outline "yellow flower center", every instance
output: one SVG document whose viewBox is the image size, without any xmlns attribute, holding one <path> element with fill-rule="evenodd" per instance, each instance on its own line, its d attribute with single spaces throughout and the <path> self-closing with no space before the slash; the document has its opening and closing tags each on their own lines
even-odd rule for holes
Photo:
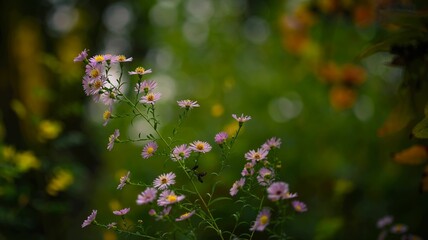
<svg viewBox="0 0 428 240">
<path fill-rule="evenodd" d="M 300 205 L 296 205 L 295 208 L 295 210 L 299 212 L 300 210 L 301 212 L 302 208 Z"/>
<path fill-rule="evenodd" d="M 138 67 L 135 69 L 135 73 L 136 72 L 139 74 L 143 74 L 145 71 L 146 70 L 142 67 Z"/>
<path fill-rule="evenodd" d="M 103 114 L 103 119 L 106 120 L 110 118 L 111 116 L 111 112 L 108 110 L 106 110 Z"/>
<path fill-rule="evenodd" d="M 96 69 L 92 69 L 90 72 L 90 77 L 95 78 L 99 76 L 100 74 L 99 70 L 95 68 Z"/>
<path fill-rule="evenodd" d="M 267 224 L 269 219 L 268 216 L 264 215 L 260 217 L 260 222 L 262 225 L 266 225 Z"/>
<path fill-rule="evenodd" d="M 168 195 L 167 200 L 172 203 L 172 202 L 176 202 L 177 200 L 177 196 L 175 195 Z"/>
<path fill-rule="evenodd" d="M 123 55 L 119 55 L 117 59 L 119 62 L 125 61 L 126 59 L 127 58 Z"/>
<path fill-rule="evenodd" d="M 153 94 L 149 94 L 147 97 L 147 100 L 150 101 L 154 101 L 154 97 L 155 98 Z"/>
<path fill-rule="evenodd" d="M 100 80 L 96 80 L 94 83 L 94 85 L 93 85 L 95 89 L 98 89 L 102 87 L 102 82 Z"/>
<path fill-rule="evenodd" d="M 162 178 L 161 181 L 162 184 L 166 184 L 168 181 L 168 179 L 166 178 Z"/>
<path fill-rule="evenodd" d="M 152 154 L 154 152 L 154 148 L 152 147 L 148 147 L 147 149 L 147 153 L 150 154 Z"/>
<path fill-rule="evenodd" d="M 255 153 L 254 156 L 255 159 L 260 159 L 261 157 L 262 156 L 258 153 Z"/>
<path fill-rule="evenodd" d="M 203 150 L 204 148 L 204 144 L 202 143 L 198 143 L 196 146 L 197 149 L 199 150 Z"/>
<path fill-rule="evenodd" d="M 183 214 L 179 217 L 181 218 L 185 218 L 189 216 L 190 214 L 190 212 L 188 212 Z"/>
<path fill-rule="evenodd" d="M 94 58 L 94 59 L 96 62 L 100 62 L 104 61 L 104 56 L 100 55 L 96 55 Z"/>
</svg>

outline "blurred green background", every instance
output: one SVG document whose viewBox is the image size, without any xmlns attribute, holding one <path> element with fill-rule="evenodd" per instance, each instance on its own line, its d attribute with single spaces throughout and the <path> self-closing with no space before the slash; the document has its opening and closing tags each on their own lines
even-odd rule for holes
<svg viewBox="0 0 428 240">
<path fill-rule="evenodd" d="M 221 180 L 231 185 L 221 186 L 226 193 L 233 182 L 240 177 L 245 152 L 258 147 L 267 139 L 274 136 L 283 139 L 280 154 L 283 164 L 281 176 L 308 206 L 309 210 L 287 223 L 287 232 L 296 239 L 376 239 L 380 231 L 376 226 L 377 220 L 387 214 L 395 216 L 395 222 L 408 225 L 410 232 L 428 239 L 428 184 L 424 172 L 427 156 L 425 139 L 409 136 L 414 126 L 423 119 L 427 95 L 427 25 L 424 1 L 291 0 L 269 1 L 243 0 L 145 0 L 137 1 L 62 0 L 18 1 L 1 1 L 1 51 L 4 57 L 0 61 L 0 145 L 1 149 L 0 176 L 0 239 L 122 239 L 126 237 L 91 226 L 81 230 L 81 224 L 92 209 L 98 209 L 100 218 L 109 223 L 110 212 L 121 207 L 135 207 L 136 195 L 142 190 L 130 187 L 120 191 L 115 190 L 120 177 L 130 170 L 135 178 L 151 182 L 162 170 L 163 159 L 143 160 L 140 155 L 142 145 L 118 145 L 110 152 L 106 151 L 108 136 L 118 127 L 124 136 L 132 136 L 148 126 L 136 120 L 131 126 L 128 119 L 113 120 L 106 127 L 102 127 L 104 106 L 94 103 L 84 95 L 81 83 L 83 64 L 73 63 L 73 58 L 86 47 L 91 55 L 109 53 L 134 57 L 127 71 L 141 65 L 154 71 L 149 78 L 158 82 L 162 98 L 157 104 L 161 123 L 161 131 L 170 131 L 176 122 L 179 111 L 174 101 L 184 99 L 197 100 L 201 107 L 193 110 L 180 131 L 180 140 L 187 143 L 199 138 L 214 144 L 213 137 L 217 132 L 230 129 L 235 122 L 231 117 L 232 113 L 249 115 L 253 118 L 245 127 L 231 154 L 231 165 Z M 209 171 L 215 167 L 217 148 L 202 167 Z M 401 154 L 396 154 L 413 146 L 419 146 Z M 132 216 L 136 218 L 143 214 L 136 210 Z"/>
</svg>

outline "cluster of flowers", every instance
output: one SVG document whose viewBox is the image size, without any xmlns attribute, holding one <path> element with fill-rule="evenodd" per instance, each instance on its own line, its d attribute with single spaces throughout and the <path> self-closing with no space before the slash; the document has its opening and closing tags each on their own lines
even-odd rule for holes
<svg viewBox="0 0 428 240">
<path fill-rule="evenodd" d="M 287 199 L 292 199 L 297 197 L 297 193 L 293 193 L 289 192 L 289 185 L 282 181 L 275 181 L 276 178 L 275 173 L 275 168 L 280 168 L 280 163 L 270 162 L 268 159 L 268 155 L 271 150 L 280 148 L 281 144 L 281 139 L 274 137 L 269 139 L 257 149 L 248 151 L 244 156 L 247 161 L 241 173 L 241 178 L 234 182 L 230 190 L 230 195 L 233 196 L 237 195 L 239 189 L 244 188 L 247 177 L 253 177 L 256 171 L 257 173 L 256 179 L 260 187 L 265 188 L 266 190 L 268 199 L 274 202 Z M 252 231 L 263 231 L 268 224 L 271 216 L 270 210 L 268 207 L 264 207 L 259 213 L 253 225 L 250 229 Z M 308 210 L 306 204 L 300 201 L 294 200 L 291 204 L 296 212 L 304 212 Z"/>
<path fill-rule="evenodd" d="M 388 234 L 391 233 L 395 235 L 396 236 L 400 236 L 401 234 L 401 239 L 404 240 L 421 240 L 423 239 L 419 236 L 414 234 L 408 233 L 408 227 L 406 224 L 400 223 L 393 224 L 394 220 L 393 216 L 387 215 L 378 220 L 377 223 L 377 228 L 381 230 L 381 231 L 378 237 L 378 240 L 382 240 L 387 239 Z"/>
<path fill-rule="evenodd" d="M 143 75 L 151 73 L 151 69 L 146 70 L 142 67 L 137 67 L 134 71 L 130 71 L 128 75 L 138 75 L 138 81 L 135 86 L 136 100 L 131 100 L 121 90 L 122 84 L 123 63 L 132 61 L 132 58 L 127 58 L 122 55 L 115 56 L 111 55 L 97 55 L 88 59 L 88 54 L 86 48 L 73 61 L 86 63 L 85 72 L 82 82 L 84 92 L 95 101 L 104 103 L 108 108 L 103 115 L 105 126 L 114 115 L 111 113 L 113 104 L 119 101 L 126 101 L 132 108 L 136 116 L 144 118 L 148 122 L 158 135 L 158 140 L 154 137 L 139 140 L 147 141 L 141 152 L 141 157 L 147 159 L 157 154 L 159 146 L 157 141 L 161 141 L 168 149 L 166 155 L 182 169 L 192 183 L 195 177 L 202 182 L 202 175 L 195 170 L 187 167 L 184 160 L 195 154 L 195 169 L 198 161 L 200 155 L 211 151 L 212 147 L 208 142 L 197 140 L 187 144 L 182 144 L 172 147 L 162 136 L 157 130 L 156 126 L 157 122 L 154 112 L 155 104 L 161 97 L 161 93 L 154 91 L 158 85 L 155 81 L 142 79 Z M 273 202 L 289 199 L 296 198 L 298 193 L 289 193 L 288 184 L 278 180 L 274 168 L 280 168 L 280 163 L 276 157 L 273 162 L 267 160 L 270 151 L 280 148 L 281 139 L 273 137 L 265 142 L 260 148 L 247 152 L 244 157 L 247 161 L 241 173 L 242 178 L 234 183 L 229 193 L 232 197 L 238 194 L 239 189 L 250 191 L 250 186 L 246 189 L 245 182 L 247 178 L 255 178 L 261 187 L 267 194 L 267 198 Z M 150 185 L 133 183 L 130 178 L 131 172 L 128 171 L 126 175 L 121 177 L 117 189 L 122 190 L 126 184 L 144 186 L 145 190 L 138 194 L 136 201 L 136 205 L 151 205 L 148 214 L 158 220 L 170 219 L 170 215 L 172 207 L 186 199 L 185 195 L 175 193 L 180 192 L 180 188 L 174 188 L 176 181 L 176 174 L 172 172 L 160 174 Z M 195 187 L 196 194 L 205 207 L 208 214 L 198 213 L 203 209 L 190 205 L 180 205 L 180 209 L 185 209 L 184 213 L 175 218 L 175 221 L 182 221 L 196 215 L 211 224 L 222 239 L 222 232 L 216 224 L 216 220 L 212 215 L 203 198 Z M 230 138 L 226 132 L 221 132 L 215 135 L 214 140 L 222 150 L 223 155 L 225 150 L 230 150 L 243 124 L 252 118 L 249 116 L 232 114 L 232 116 L 240 125 L 234 137 Z M 270 222 L 271 212 L 270 207 L 262 207 L 249 231 L 263 231 Z M 101 226 L 123 232 L 117 228 L 116 221 L 105 226 L 96 222 L 97 210 L 94 210 L 82 224 L 82 228 L 94 223 Z M 115 143 L 120 142 L 120 129 L 115 129 L 108 139 L 107 149 L 111 152 Z M 184 109 L 184 113 L 200 105 L 195 101 L 189 100 L 181 100 L 176 102 L 179 107 Z M 114 84 L 110 79 L 109 71 L 117 63 L 121 69 L 119 78 Z M 302 202 L 296 200 L 291 203 L 296 212 L 301 212 L 307 211 L 306 205 Z M 112 212 L 114 214 L 123 217 L 130 211 L 130 207 Z M 138 108 L 140 107 L 147 109 L 146 115 Z M 228 158 L 226 153 L 222 158 Z M 152 116 L 147 116 L 151 112 Z"/>
</svg>

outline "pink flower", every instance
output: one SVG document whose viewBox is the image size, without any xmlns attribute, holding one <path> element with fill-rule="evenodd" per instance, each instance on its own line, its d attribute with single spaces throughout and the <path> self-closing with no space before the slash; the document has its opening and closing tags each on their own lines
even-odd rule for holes
<svg viewBox="0 0 428 240">
<path fill-rule="evenodd" d="M 270 169 L 264 167 L 259 170 L 259 176 L 258 174 L 257 179 L 260 185 L 262 186 L 266 186 L 270 184 L 271 184 L 272 181 L 274 177 L 274 172 Z"/>
<path fill-rule="evenodd" d="M 125 208 L 120 210 L 114 211 L 113 210 L 113 214 L 120 216 L 126 215 L 130 210 L 130 208 Z"/>
<path fill-rule="evenodd" d="M 151 157 L 156 151 L 158 147 L 157 143 L 153 141 L 145 145 L 143 149 L 141 154 L 144 159 L 147 159 Z"/>
<path fill-rule="evenodd" d="M 177 101 L 178 105 L 182 108 L 191 109 L 195 107 L 199 107 L 201 105 L 197 104 L 197 101 L 188 100 L 187 98 L 187 100 L 183 100 Z"/>
<path fill-rule="evenodd" d="M 101 102 L 107 106 L 109 106 L 111 107 L 116 100 L 116 93 L 112 91 L 108 92 L 107 90 L 100 95 L 100 98 Z"/>
<path fill-rule="evenodd" d="M 126 175 L 121 177 L 120 179 L 120 183 L 117 188 L 119 190 L 121 190 L 126 184 L 129 179 L 130 171 L 128 171 Z"/>
<path fill-rule="evenodd" d="M 162 190 L 168 188 L 168 186 L 175 184 L 175 179 L 176 175 L 172 172 L 166 174 L 162 174 L 155 179 L 153 183 L 154 187 L 160 190 Z"/>
<path fill-rule="evenodd" d="M 295 200 L 295 201 L 292 202 L 292 205 L 296 212 L 303 212 L 307 211 L 307 207 L 306 204 L 300 201 Z"/>
<path fill-rule="evenodd" d="M 245 182 L 245 178 L 241 178 L 241 179 L 234 182 L 232 188 L 230 190 L 230 194 L 231 196 L 235 196 L 238 192 L 240 188 L 241 189 L 244 186 Z"/>
<path fill-rule="evenodd" d="M 110 152 L 111 151 L 113 147 L 115 142 L 118 138 L 120 136 L 120 132 L 119 129 L 115 129 L 114 133 L 111 136 L 110 134 L 109 141 L 107 148 Z"/>
<path fill-rule="evenodd" d="M 103 66 L 100 64 L 94 63 L 90 63 L 86 65 L 85 70 L 86 75 L 90 77 L 92 79 L 101 77 L 101 76 L 103 72 Z"/>
<path fill-rule="evenodd" d="M 268 194 L 268 198 L 272 201 L 277 201 L 280 199 L 285 199 L 286 194 L 289 192 L 289 188 L 287 183 L 283 182 L 274 182 L 269 186 L 267 190 Z"/>
<path fill-rule="evenodd" d="M 151 92 L 146 95 L 142 96 L 140 100 L 141 103 L 150 104 L 154 105 L 156 101 L 160 99 L 161 95 L 161 93 L 151 93 Z"/>
<path fill-rule="evenodd" d="M 262 148 L 268 151 L 275 148 L 280 148 L 281 143 L 281 139 L 279 138 L 273 137 L 269 139 L 262 145 Z"/>
<path fill-rule="evenodd" d="M 240 117 L 239 118 L 236 114 L 232 114 L 232 117 L 236 120 L 241 124 L 249 120 L 251 120 L 251 116 L 244 116 L 242 113 Z"/>
<path fill-rule="evenodd" d="M 155 220 L 157 221 L 162 220 L 167 216 L 168 216 L 171 210 L 171 206 L 166 206 L 168 207 L 164 207 L 163 211 L 159 214 L 157 214 L 157 212 L 153 209 L 149 210 L 149 215 L 151 216 L 155 216 L 156 218 Z"/>
<path fill-rule="evenodd" d="M 107 225 L 107 229 L 116 228 L 117 226 L 116 227 L 117 223 L 115 222 L 113 222 Z"/>
<path fill-rule="evenodd" d="M 152 70 L 151 69 L 147 69 L 147 70 L 142 67 L 138 67 L 134 70 L 136 71 L 130 71 L 128 72 L 130 76 L 131 75 L 137 75 L 141 76 L 145 74 L 152 73 Z"/>
<path fill-rule="evenodd" d="M 383 217 L 377 221 L 377 227 L 379 228 L 383 228 L 388 225 L 390 225 L 393 221 L 393 216 L 387 215 Z"/>
<path fill-rule="evenodd" d="M 160 195 L 159 199 L 157 200 L 157 204 L 160 206 L 165 206 L 176 203 L 181 201 L 186 197 L 183 195 L 177 195 L 172 191 L 168 190 L 164 190 Z"/>
<path fill-rule="evenodd" d="M 260 148 L 255 151 L 256 150 L 251 150 L 245 154 L 245 158 L 248 160 L 255 162 L 258 162 L 265 159 L 267 157 L 268 153 L 269 152 L 262 148 Z"/>
<path fill-rule="evenodd" d="M 93 210 L 91 214 L 88 216 L 86 220 L 85 219 L 81 226 L 83 228 L 91 224 L 95 219 L 97 214 L 97 210 Z"/>
<path fill-rule="evenodd" d="M 195 210 L 190 211 L 192 212 L 187 212 L 183 214 L 178 218 L 175 219 L 175 221 L 182 221 L 187 219 L 191 217 L 195 212 Z"/>
<path fill-rule="evenodd" d="M 105 55 L 96 55 L 91 58 L 89 60 L 90 63 L 104 63 L 106 60 Z"/>
<path fill-rule="evenodd" d="M 260 211 L 253 225 L 250 229 L 250 231 L 263 231 L 269 223 L 271 215 L 270 210 L 267 208 L 265 208 L 261 211 Z"/>
<path fill-rule="evenodd" d="M 145 191 L 140 193 L 137 198 L 136 203 L 139 205 L 141 205 L 149 203 L 154 201 L 156 197 L 157 191 L 155 188 L 147 188 Z"/>
<path fill-rule="evenodd" d="M 220 145 L 226 142 L 227 138 L 228 138 L 228 134 L 225 132 L 220 132 L 216 134 L 214 138 L 215 142 Z"/>
<path fill-rule="evenodd" d="M 115 55 L 117 56 L 113 56 L 111 59 L 112 64 L 113 63 L 120 62 L 130 62 L 134 59 L 132 57 L 128 58 L 127 58 L 123 55 Z"/>
<path fill-rule="evenodd" d="M 76 57 L 75 57 L 73 61 L 76 62 L 81 62 L 85 60 L 87 58 L 88 54 L 87 52 L 90 50 L 85 49 Z"/>
<path fill-rule="evenodd" d="M 244 167 L 244 168 L 241 173 L 242 176 L 250 176 L 254 174 L 254 167 L 255 163 L 251 162 L 247 162 Z"/>
<path fill-rule="evenodd" d="M 198 140 L 199 141 L 194 141 L 194 142 L 190 144 L 190 149 L 193 151 L 203 153 L 209 152 L 212 148 L 207 142 L 200 141 Z"/>
<path fill-rule="evenodd" d="M 138 92 L 146 94 L 152 91 L 157 87 L 157 83 L 155 81 L 151 80 L 146 80 L 144 81 L 136 84 L 135 91 Z"/>
<path fill-rule="evenodd" d="M 182 144 L 182 145 L 174 147 L 174 148 L 171 154 L 171 159 L 174 161 L 182 160 L 186 159 L 190 156 L 191 152 L 191 149 L 187 147 L 187 144 Z"/>
</svg>

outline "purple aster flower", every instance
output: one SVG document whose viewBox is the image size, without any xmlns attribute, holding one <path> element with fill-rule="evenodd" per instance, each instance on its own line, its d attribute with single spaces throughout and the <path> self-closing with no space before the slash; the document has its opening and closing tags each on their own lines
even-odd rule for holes
<svg viewBox="0 0 428 240">
<path fill-rule="evenodd" d="M 157 204 L 160 206 L 165 206 L 176 203 L 181 201 L 186 197 L 183 195 L 177 195 L 172 191 L 168 190 L 164 190 L 160 195 L 159 199 L 157 200 Z"/>
<path fill-rule="evenodd" d="M 254 173 L 254 167 L 255 163 L 251 162 L 247 162 L 244 167 L 244 168 L 241 173 L 242 176 L 252 176 Z"/>
<path fill-rule="evenodd" d="M 141 103 L 150 104 L 154 105 L 156 101 L 160 99 L 161 95 L 161 93 L 153 93 L 151 92 L 146 95 L 142 96 L 140 100 Z"/>
<path fill-rule="evenodd" d="M 92 79 L 97 78 L 101 76 L 103 72 L 103 66 L 100 64 L 94 63 L 90 63 L 85 66 L 85 70 L 86 76 L 90 77 Z"/>
<path fill-rule="evenodd" d="M 244 116 L 242 113 L 240 117 L 239 118 L 236 114 L 232 114 L 232 117 L 236 120 L 241 124 L 249 120 L 251 120 L 251 116 Z"/>
<path fill-rule="evenodd" d="M 214 138 L 215 142 L 220 145 L 226 142 L 227 138 L 228 138 L 228 134 L 225 132 L 220 132 L 216 134 Z"/>
<path fill-rule="evenodd" d="M 111 57 L 111 61 L 112 63 L 121 62 L 130 62 L 134 59 L 132 57 L 128 58 L 127 58 L 123 55 L 115 55 L 117 56 L 113 56 Z"/>
<path fill-rule="evenodd" d="M 210 151 L 212 147 L 206 142 L 201 141 L 197 140 L 199 141 L 195 141 L 189 145 L 191 150 L 196 152 L 205 153 Z"/>
<path fill-rule="evenodd" d="M 152 70 L 151 69 L 147 69 L 147 70 L 142 67 L 138 67 L 134 70 L 136 71 L 130 71 L 128 72 L 130 76 L 131 75 L 137 75 L 141 76 L 145 74 L 152 73 Z"/>
<path fill-rule="evenodd" d="M 126 175 L 121 177 L 120 180 L 120 182 L 117 188 L 119 190 L 121 190 L 126 184 L 129 179 L 130 171 L 128 171 Z"/>
<path fill-rule="evenodd" d="M 117 226 L 116 227 L 117 223 L 115 222 L 111 222 L 113 223 L 109 223 L 107 226 L 107 229 L 116 228 Z"/>
<path fill-rule="evenodd" d="M 164 189 L 168 188 L 169 185 L 171 185 L 175 184 L 175 179 L 176 175 L 172 172 L 169 173 L 163 174 L 162 174 L 155 179 L 153 183 L 154 187 L 160 190 L 164 190 Z"/>
<path fill-rule="evenodd" d="M 96 55 L 91 58 L 89 60 L 90 63 L 104 63 L 106 60 L 105 55 Z"/>
<path fill-rule="evenodd" d="M 391 230 L 391 233 L 397 234 L 401 234 L 405 233 L 408 229 L 408 226 L 404 224 L 398 223 L 400 224 L 395 224 L 391 227 L 390 232 Z"/>
<path fill-rule="evenodd" d="M 136 201 L 137 204 L 140 205 L 146 204 L 154 201 L 156 197 L 157 191 L 155 188 L 148 188 L 143 192 L 141 192 L 138 196 L 138 197 Z"/>
<path fill-rule="evenodd" d="M 191 149 L 186 145 L 188 144 L 183 144 L 175 147 L 174 148 L 171 154 L 171 159 L 174 161 L 182 160 L 186 159 L 190 156 L 191 152 Z"/>
<path fill-rule="evenodd" d="M 151 157 L 156 151 L 158 147 L 157 143 L 153 141 L 152 141 L 148 143 L 144 146 L 144 147 L 141 154 L 144 159 L 147 159 Z"/>
<path fill-rule="evenodd" d="M 274 182 L 269 186 L 267 190 L 268 194 L 268 198 L 272 201 L 278 201 L 279 199 L 283 199 L 285 198 L 285 194 L 288 193 L 289 189 L 288 184 L 284 182 Z"/>
<path fill-rule="evenodd" d="M 138 92 L 146 94 L 152 91 L 157 87 L 157 83 L 155 81 L 151 80 L 146 80 L 144 81 L 136 84 L 135 91 Z"/>
<path fill-rule="evenodd" d="M 381 218 L 377 221 L 377 227 L 380 228 L 384 228 L 385 226 L 390 225 L 393 221 L 393 216 L 387 215 Z"/>
<path fill-rule="evenodd" d="M 292 201 L 292 205 L 296 212 L 306 212 L 307 210 L 307 208 L 306 204 L 300 201 L 294 200 L 296 201 Z"/>
<path fill-rule="evenodd" d="M 126 215 L 130 210 L 130 208 L 125 208 L 120 210 L 114 211 L 113 210 L 113 214 L 120 216 Z"/>
<path fill-rule="evenodd" d="M 182 221 L 190 218 L 195 212 L 195 210 L 190 211 L 192 212 L 187 212 L 181 215 L 180 216 L 180 217 L 175 219 L 175 221 Z"/>
<path fill-rule="evenodd" d="M 290 199 L 295 198 L 299 195 L 296 193 L 294 193 L 286 192 L 282 197 L 282 199 Z"/>
<path fill-rule="evenodd" d="M 103 126 L 106 126 L 110 120 L 112 116 L 112 108 L 110 105 L 109 109 L 104 111 L 103 115 L 103 119 L 104 121 Z"/>
<path fill-rule="evenodd" d="M 260 148 L 256 150 L 251 150 L 244 155 L 247 160 L 255 162 L 258 162 L 265 159 L 267 157 L 268 153 L 269 152 L 262 148 Z"/>
<path fill-rule="evenodd" d="M 197 101 L 188 100 L 187 98 L 187 100 L 183 100 L 177 101 L 178 104 L 181 108 L 192 109 L 195 107 L 200 107 L 200 106 L 197 102 Z"/>
<path fill-rule="evenodd" d="M 92 80 L 89 76 L 85 75 L 82 80 L 82 84 L 84 91 L 87 96 L 91 95 L 92 89 Z"/>
<path fill-rule="evenodd" d="M 119 129 L 115 129 L 113 134 L 109 136 L 109 142 L 107 148 L 110 152 L 112 150 L 115 142 L 118 138 L 120 136 L 120 132 Z"/>
<path fill-rule="evenodd" d="M 97 210 L 93 210 L 91 214 L 88 216 L 86 220 L 85 219 L 81 226 L 83 228 L 91 224 L 95 219 L 97 214 Z"/>
<path fill-rule="evenodd" d="M 150 216 L 155 216 L 157 214 L 155 210 L 154 209 L 150 209 L 148 213 Z"/>
<path fill-rule="evenodd" d="M 230 194 L 231 196 L 235 196 L 238 192 L 240 188 L 241 189 L 244 186 L 245 182 L 245 178 L 241 178 L 241 179 L 234 182 L 231 189 L 230 190 Z"/>
<path fill-rule="evenodd" d="M 104 92 L 100 95 L 100 99 L 103 104 L 107 106 L 112 106 L 113 104 L 116 100 L 116 93 L 112 91 L 108 92 L 106 92 L 108 91 Z"/>
<path fill-rule="evenodd" d="M 262 186 L 266 186 L 270 185 L 274 177 L 274 172 L 270 169 L 264 167 L 260 169 L 258 173 L 259 173 L 257 177 L 258 183 Z"/>
<path fill-rule="evenodd" d="M 87 58 L 88 54 L 87 52 L 90 50 L 85 49 L 76 57 L 75 57 L 73 61 L 76 62 L 81 62 L 85 60 Z"/>
<path fill-rule="evenodd" d="M 265 208 L 261 211 L 260 211 L 253 225 L 250 229 L 250 231 L 263 231 L 265 228 L 269 223 L 271 214 L 269 209 L 267 208 Z"/>
<path fill-rule="evenodd" d="M 105 84 L 106 80 L 107 79 L 103 76 L 100 76 L 100 77 L 92 79 L 89 84 L 90 90 L 89 94 L 92 95 L 94 95 L 99 94 Z"/>
<path fill-rule="evenodd" d="M 269 139 L 262 145 L 262 148 L 268 151 L 275 148 L 280 148 L 281 143 L 281 139 L 279 138 L 273 137 Z"/>
<path fill-rule="evenodd" d="M 160 214 L 157 214 L 155 210 L 153 209 L 152 208 L 149 212 L 149 215 L 154 216 L 156 217 L 156 221 L 162 220 L 167 216 L 168 216 L 172 208 L 171 206 L 166 206 L 168 207 L 164 207 L 164 208 Z"/>
</svg>

